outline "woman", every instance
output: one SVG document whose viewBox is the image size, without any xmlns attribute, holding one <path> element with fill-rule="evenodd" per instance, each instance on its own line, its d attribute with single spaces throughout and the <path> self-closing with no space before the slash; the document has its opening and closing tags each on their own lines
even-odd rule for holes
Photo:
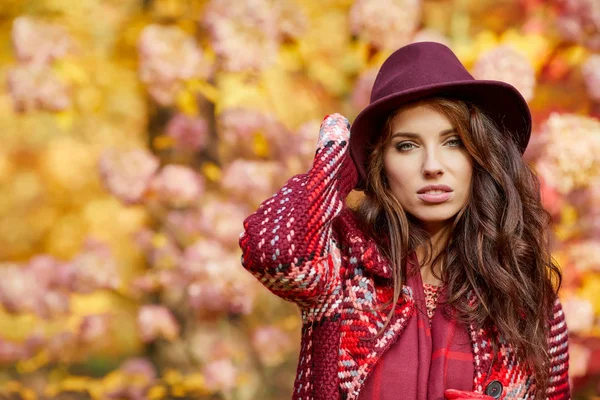
<svg viewBox="0 0 600 400">
<path fill-rule="evenodd" d="M 549 220 L 541 204 L 537 180 L 521 157 L 530 137 L 531 119 L 527 104 L 515 88 L 503 82 L 474 80 L 450 49 L 435 42 L 414 43 L 397 50 L 383 64 L 374 83 L 370 104 L 357 117 L 352 127 L 341 114 L 327 115 L 321 126 L 317 152 L 311 170 L 292 179 L 243 223 L 245 231 L 240 238 L 243 265 L 276 295 L 299 305 L 303 317 L 302 340 L 293 399 L 433 399 L 456 398 L 520 399 L 569 399 L 567 331 L 557 293 L 562 275 L 550 257 L 545 232 Z M 353 188 L 366 193 L 356 210 L 348 208 L 343 201 Z"/>
</svg>

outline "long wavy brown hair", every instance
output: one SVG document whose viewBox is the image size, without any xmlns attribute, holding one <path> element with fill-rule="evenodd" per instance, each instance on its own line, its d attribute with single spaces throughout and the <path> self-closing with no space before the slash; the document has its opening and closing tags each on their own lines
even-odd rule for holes
<svg viewBox="0 0 600 400">
<path fill-rule="evenodd" d="M 381 307 L 386 308 L 398 301 L 406 276 L 407 255 L 419 247 L 425 249 L 425 256 L 419 265 L 443 266 L 432 268 L 434 276 L 443 281 L 448 289 L 447 305 L 453 312 L 453 317 L 476 328 L 494 328 L 515 350 L 517 358 L 533 371 L 536 382 L 536 398 L 544 398 L 548 384 L 550 360 L 547 347 L 548 323 L 562 279 L 560 270 L 550 254 L 548 232 L 551 217 L 541 204 L 539 181 L 522 156 L 515 142 L 508 139 L 510 132 L 503 132 L 483 110 L 470 103 L 456 99 L 430 98 L 406 105 L 392 113 L 385 122 L 381 137 L 368 148 L 367 184 L 364 197 L 356 208 L 355 214 L 392 264 L 394 292 L 392 301 Z M 389 145 L 393 118 L 403 110 L 423 103 L 445 115 L 456 129 L 473 161 L 473 171 L 469 199 L 449 225 L 449 239 L 443 251 L 435 255 L 428 233 L 419 226 L 419 221 L 406 212 L 391 192 L 384 169 L 384 149 Z M 384 332 L 394 314 L 391 306 L 386 323 L 375 337 Z M 474 293 L 479 300 L 471 304 L 467 301 L 469 293 Z"/>
</svg>

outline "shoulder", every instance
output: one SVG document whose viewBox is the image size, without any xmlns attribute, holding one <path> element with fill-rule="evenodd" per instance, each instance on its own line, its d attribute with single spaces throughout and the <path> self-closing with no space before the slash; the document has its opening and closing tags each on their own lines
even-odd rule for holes
<svg viewBox="0 0 600 400">
<path fill-rule="evenodd" d="M 560 343 L 567 343 L 568 331 L 564 313 L 562 305 L 558 297 L 555 300 L 552 311 L 549 317 L 549 340 L 552 345 L 556 345 Z"/>
</svg>

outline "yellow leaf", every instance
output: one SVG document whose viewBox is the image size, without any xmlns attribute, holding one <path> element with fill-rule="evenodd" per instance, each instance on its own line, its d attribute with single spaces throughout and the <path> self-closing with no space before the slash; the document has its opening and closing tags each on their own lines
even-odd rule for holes
<svg viewBox="0 0 600 400">
<path fill-rule="evenodd" d="M 162 150 L 172 148 L 175 142 L 175 141 L 172 137 L 165 135 L 159 135 L 153 138 L 153 146 L 158 150 Z"/>
<path fill-rule="evenodd" d="M 34 356 L 26 360 L 22 360 L 17 363 L 16 367 L 18 374 L 25 374 L 33 372 L 48 364 L 50 360 L 49 354 L 48 350 L 42 350 Z"/>
<path fill-rule="evenodd" d="M 202 167 L 202 172 L 205 177 L 209 180 L 213 182 L 217 182 L 220 181 L 222 174 L 220 167 L 213 163 L 209 162 L 206 162 Z"/>
<path fill-rule="evenodd" d="M 300 318 L 299 318 L 295 315 L 290 315 L 282 320 L 280 326 L 281 324 L 282 329 L 289 331 L 295 330 L 296 329 L 300 326 L 301 322 Z"/>
<path fill-rule="evenodd" d="M 118 370 L 111 372 L 105 376 L 102 380 L 102 382 L 106 391 L 110 391 L 115 390 L 122 386 L 125 381 L 125 376 L 121 371 Z"/>
<path fill-rule="evenodd" d="M 166 246 L 168 243 L 168 239 L 165 234 L 160 233 L 156 233 L 152 238 L 152 245 L 157 248 L 161 248 Z"/>
<path fill-rule="evenodd" d="M 55 113 L 54 116 L 57 124 L 60 128 L 65 130 L 70 128 L 74 125 L 73 124 L 75 117 L 74 112 L 71 110 L 66 110 Z"/>
<path fill-rule="evenodd" d="M 79 391 L 83 392 L 87 391 L 90 379 L 89 377 L 71 376 L 61 382 L 60 386 L 62 390 L 67 391 Z"/>
<path fill-rule="evenodd" d="M 176 397 L 181 397 L 185 396 L 186 392 L 184 388 L 184 387 L 179 384 L 175 384 L 171 389 L 171 394 Z"/>
<path fill-rule="evenodd" d="M 270 152 L 269 148 L 269 144 L 267 140 L 263 134 L 258 132 L 253 135 L 252 145 L 254 153 L 260 157 L 268 157 Z"/>
<path fill-rule="evenodd" d="M 72 61 L 66 60 L 58 60 L 54 63 L 53 67 L 56 72 L 60 77 L 64 78 L 69 81 L 78 84 L 84 84 L 89 83 L 89 79 L 86 73 L 84 68 L 77 64 Z"/>
<path fill-rule="evenodd" d="M 71 295 L 71 305 L 73 314 L 78 315 L 100 314 L 101 313 L 113 311 L 115 306 L 114 298 L 107 293 L 98 292 L 87 294 L 79 294 L 75 293 Z"/>
<path fill-rule="evenodd" d="M 596 315 L 600 315 L 600 296 L 597 294 L 600 293 L 600 276 L 593 274 L 584 274 L 582 281 L 582 286 L 580 289 L 578 294 L 582 297 L 590 301 L 593 306 L 594 312 Z"/>
<path fill-rule="evenodd" d="M 564 54 L 565 59 L 570 66 L 582 64 L 586 59 L 589 55 L 589 53 L 585 47 L 581 46 L 575 45 L 566 50 Z"/>
<path fill-rule="evenodd" d="M 179 110 L 183 113 L 187 115 L 198 115 L 199 110 L 198 109 L 197 101 L 194 93 L 188 89 L 184 89 L 179 92 L 176 99 L 176 104 Z"/>
<path fill-rule="evenodd" d="M 188 391 L 202 392 L 202 394 L 207 394 L 211 392 L 206 387 L 204 377 L 201 373 L 194 373 L 185 376 L 182 384 L 184 388 Z"/>
<path fill-rule="evenodd" d="M 96 381 L 95 380 L 88 383 L 88 391 L 90 395 L 93 399 L 99 399 L 97 400 L 103 399 L 104 391 L 102 382 Z"/>
<path fill-rule="evenodd" d="M 174 369 L 170 369 L 168 370 L 167 370 L 163 378 L 166 383 L 172 386 L 177 384 L 181 382 L 182 380 L 182 376 L 180 372 Z"/>
<path fill-rule="evenodd" d="M 219 96 L 219 90 L 214 86 L 203 80 L 194 79 L 187 82 L 186 86 L 190 91 L 194 92 L 198 92 L 211 102 L 213 103 L 217 103 Z"/>
<path fill-rule="evenodd" d="M 163 399 L 167 392 L 166 388 L 162 386 L 152 386 L 148 391 L 147 395 L 149 400 L 158 400 Z"/>
<path fill-rule="evenodd" d="M 574 225 L 577 221 L 578 220 L 578 216 L 577 209 L 571 205 L 567 205 L 561 209 L 561 224 L 566 224 L 564 225 L 570 226 Z"/>
</svg>

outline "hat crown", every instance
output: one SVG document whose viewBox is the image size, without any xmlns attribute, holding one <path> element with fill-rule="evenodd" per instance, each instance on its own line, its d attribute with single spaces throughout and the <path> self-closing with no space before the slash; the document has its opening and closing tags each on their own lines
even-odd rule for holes
<svg viewBox="0 0 600 400">
<path fill-rule="evenodd" d="M 468 72 L 450 48 L 440 43 L 434 42 L 417 42 L 403 47 L 397 50 L 388 57 L 382 65 L 378 73 L 372 89 L 370 100 L 371 103 L 395 93 L 409 91 L 414 88 L 461 81 L 475 80 L 473 76 Z"/>
</svg>

